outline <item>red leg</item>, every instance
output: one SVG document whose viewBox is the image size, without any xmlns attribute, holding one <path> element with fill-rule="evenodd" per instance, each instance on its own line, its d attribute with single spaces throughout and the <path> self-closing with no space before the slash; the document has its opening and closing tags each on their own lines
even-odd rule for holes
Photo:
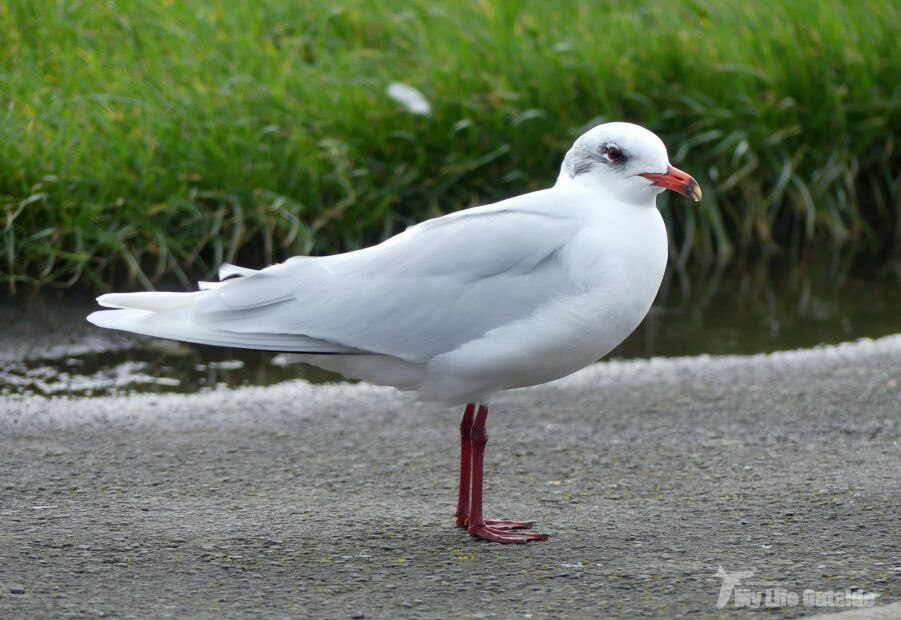
<svg viewBox="0 0 901 620">
<path fill-rule="evenodd" d="M 483 474 L 484 452 L 488 437 L 486 429 L 486 423 L 488 411 L 487 407 L 480 406 L 473 422 L 470 439 L 471 443 L 471 492 L 468 523 L 468 531 L 471 536 L 499 543 L 521 543 L 540 540 L 547 540 L 547 535 L 524 532 L 512 532 L 501 527 L 493 526 L 483 518 L 482 509 Z"/>
<path fill-rule="evenodd" d="M 461 444 L 460 449 L 460 476 L 457 507 L 455 515 L 456 528 L 468 528 L 469 504 L 472 468 L 471 463 L 472 448 L 471 441 L 471 434 L 476 407 L 476 403 L 469 403 L 466 407 L 460 425 Z M 494 526 L 500 529 L 525 529 L 532 526 L 532 522 L 523 522 L 504 519 L 490 519 L 485 521 L 486 525 Z"/>
<path fill-rule="evenodd" d="M 465 529 L 469 508 L 469 498 L 471 474 L 471 444 L 470 437 L 476 403 L 467 403 L 460 425 L 461 444 L 460 449 L 460 477 L 458 499 L 456 514 L 456 527 Z"/>
</svg>

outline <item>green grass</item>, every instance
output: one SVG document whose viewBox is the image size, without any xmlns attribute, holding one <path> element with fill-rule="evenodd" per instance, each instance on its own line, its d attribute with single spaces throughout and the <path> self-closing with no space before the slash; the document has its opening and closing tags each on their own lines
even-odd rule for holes
<svg viewBox="0 0 901 620">
<path fill-rule="evenodd" d="M 0 4 L 0 282 L 105 289 L 125 279 L 144 287 L 174 275 L 184 286 L 226 260 L 260 265 L 295 253 L 345 251 L 377 241 L 418 220 L 551 184 L 570 140 L 591 121 L 622 118 L 652 127 L 667 141 L 673 162 L 697 176 L 706 198 L 698 209 L 679 199 L 663 202 L 677 261 L 838 244 L 887 248 L 900 240 L 898 135 L 901 128 L 901 56 L 898 52 L 899 6 L 895 1 L 718 2 L 438 2 L 423 0 L 390 3 L 263 0 L 198 1 L 122 0 L 99 2 L 13 0 Z M 428 118 L 406 113 L 384 93 L 390 81 L 408 82 L 426 94 L 434 110 Z"/>
</svg>

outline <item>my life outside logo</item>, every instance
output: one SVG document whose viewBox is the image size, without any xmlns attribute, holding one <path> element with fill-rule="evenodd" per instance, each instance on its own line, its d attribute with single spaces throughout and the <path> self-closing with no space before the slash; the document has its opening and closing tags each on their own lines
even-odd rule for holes
<svg viewBox="0 0 901 620">
<path fill-rule="evenodd" d="M 722 609 L 728 606 L 731 601 L 734 608 L 751 608 L 814 607 L 845 608 L 872 607 L 879 595 L 856 588 L 846 588 L 842 590 L 817 590 L 809 588 L 801 590 L 785 588 L 783 584 L 776 582 L 756 582 L 748 581 L 754 574 L 754 570 L 744 570 L 728 572 L 720 565 L 715 576 L 723 580 L 715 607 Z"/>
</svg>

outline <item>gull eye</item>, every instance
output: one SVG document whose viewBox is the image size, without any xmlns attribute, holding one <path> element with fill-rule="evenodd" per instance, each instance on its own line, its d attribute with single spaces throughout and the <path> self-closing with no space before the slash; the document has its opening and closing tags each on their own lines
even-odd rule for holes
<svg viewBox="0 0 901 620">
<path fill-rule="evenodd" d="M 623 155 L 622 150 L 617 146 L 612 144 L 607 146 L 605 150 L 605 154 L 608 160 L 614 162 L 622 159 Z"/>
</svg>

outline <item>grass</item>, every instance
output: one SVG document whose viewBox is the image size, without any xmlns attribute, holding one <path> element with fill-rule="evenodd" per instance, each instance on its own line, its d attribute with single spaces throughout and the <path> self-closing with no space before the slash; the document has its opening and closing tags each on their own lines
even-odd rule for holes
<svg viewBox="0 0 901 620">
<path fill-rule="evenodd" d="M 653 128 L 667 141 L 673 162 L 697 176 L 706 198 L 697 210 L 678 200 L 662 203 L 677 260 L 803 249 L 822 244 L 890 248 L 901 239 L 898 138 L 901 127 L 901 57 L 898 53 L 899 5 L 893 1 L 798 0 L 794 2 L 571 2 L 517 1 L 440 3 L 424 0 L 389 3 L 273 0 L 188 1 L 134 0 L 37 2 L 14 0 L 0 4 L 0 160 L 0 282 L 104 289 L 125 279 L 145 288 L 174 276 L 186 287 L 225 260 L 261 265 L 295 253 L 344 251 L 377 241 L 418 220 L 551 184 L 569 142 L 591 121 L 625 118 Z M 410 115 L 384 93 L 393 80 L 421 89 L 432 105 L 431 116 Z"/>
</svg>

